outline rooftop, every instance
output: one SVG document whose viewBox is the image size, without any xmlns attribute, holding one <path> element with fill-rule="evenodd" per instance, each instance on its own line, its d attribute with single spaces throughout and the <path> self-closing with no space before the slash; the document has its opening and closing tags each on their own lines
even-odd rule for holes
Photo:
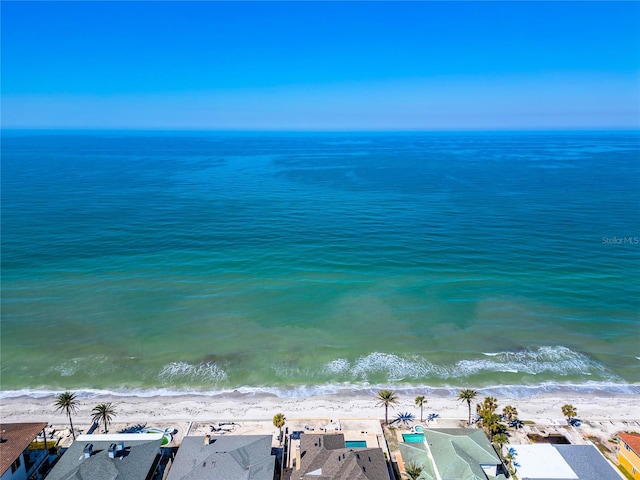
<svg viewBox="0 0 640 480">
<path fill-rule="evenodd" d="M 522 480 L 620 480 L 620 476 L 593 445 L 558 445 L 541 443 L 539 444 L 517 445 L 510 446 L 516 453 L 515 461 L 519 464 L 517 471 L 518 478 Z"/>
<path fill-rule="evenodd" d="M 388 468 L 382 449 L 378 448 L 364 448 L 354 449 L 346 448 L 343 434 L 315 434 L 305 433 L 300 436 L 300 469 L 293 472 L 292 480 L 389 480 Z"/>
<path fill-rule="evenodd" d="M 76 440 L 63 455 L 47 477 L 47 480 L 145 480 L 154 466 L 159 453 L 162 440 L 162 434 L 113 434 L 105 435 L 94 434 L 78 436 Z M 115 453 L 114 458 L 110 458 L 109 451 L 113 444 L 117 445 L 118 449 Z"/>
<path fill-rule="evenodd" d="M 27 448 L 32 442 L 43 430 L 47 425 L 47 423 L 4 423 L 0 425 L 0 431 L 2 438 L 0 445 L 0 476 L 2 476 Z"/>
<path fill-rule="evenodd" d="M 591 445 L 552 445 L 560 454 L 578 476 L 580 480 L 620 480 L 620 476 L 601 454 L 595 446 Z"/>
<path fill-rule="evenodd" d="M 640 435 L 638 434 L 620 433 L 619 436 L 636 454 L 640 456 Z"/>
<path fill-rule="evenodd" d="M 565 460 L 560 453 L 552 444 L 544 443 L 537 444 L 517 445 L 510 446 L 516 453 L 515 461 L 519 464 L 517 471 L 518 478 L 525 480 L 579 480 L 578 476 Z"/>
<path fill-rule="evenodd" d="M 501 464 L 500 459 L 482 430 L 471 430 L 464 428 L 453 428 L 451 429 L 425 429 L 424 434 L 438 471 L 443 478 L 477 479 L 492 478 L 503 478 L 502 474 L 489 476 L 482 466 L 496 466 Z"/>
<path fill-rule="evenodd" d="M 405 465 L 410 462 L 423 466 L 423 471 L 419 479 L 424 480 L 435 480 L 441 478 L 453 478 L 467 480 L 501 480 L 505 478 L 501 471 L 501 461 L 482 430 L 463 428 L 424 429 L 425 442 L 400 443 L 399 446 Z"/>
<path fill-rule="evenodd" d="M 230 435 L 228 436 L 213 436 L 208 438 L 201 436 L 188 436 L 184 438 L 169 472 L 167 480 L 198 480 L 206 478 L 212 480 L 272 480 L 274 475 L 275 457 L 271 453 L 272 435 Z"/>
</svg>

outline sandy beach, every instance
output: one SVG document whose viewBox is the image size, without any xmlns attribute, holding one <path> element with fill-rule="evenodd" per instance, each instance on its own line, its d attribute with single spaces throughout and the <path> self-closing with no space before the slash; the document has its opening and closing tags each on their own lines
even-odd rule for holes
<svg viewBox="0 0 640 480">
<path fill-rule="evenodd" d="M 90 398 L 79 397 L 80 407 L 75 418 L 75 424 L 90 423 L 91 411 L 98 403 L 113 402 L 117 413 L 115 422 L 184 421 L 251 421 L 270 420 L 274 414 L 281 412 L 288 418 L 384 418 L 384 409 L 377 405 L 374 393 L 358 392 L 299 398 L 281 398 L 274 395 L 231 393 L 207 396 L 199 395 L 141 397 L 129 396 L 98 396 Z M 582 394 L 569 391 L 543 394 L 520 398 L 497 397 L 499 409 L 507 405 L 516 406 L 520 419 L 545 424 L 554 424 L 564 421 L 560 407 L 568 402 L 576 407 L 580 419 L 600 421 L 640 422 L 640 398 L 636 395 L 613 394 L 609 395 Z M 0 417 L 4 422 L 45 421 L 53 424 L 66 423 L 66 415 L 54 411 L 52 395 L 39 398 L 27 397 L 3 398 L 0 402 Z M 466 419 L 468 415 L 467 405 L 459 401 L 454 394 L 427 396 L 428 403 L 424 408 L 424 414 L 437 413 L 440 419 Z M 419 419 L 420 411 L 414 404 L 415 395 L 399 394 L 399 403 L 389 410 L 390 419 L 400 412 L 411 412 Z M 640 423 L 636 423 L 635 430 L 640 431 Z M 478 401 L 484 397 L 478 394 Z"/>
<path fill-rule="evenodd" d="M 286 428 L 292 431 L 329 431 L 337 427 L 348 440 L 366 440 L 388 448 L 384 442 L 381 421 L 384 417 L 384 408 L 377 404 L 374 392 L 358 392 L 346 391 L 339 394 L 301 398 L 283 398 L 267 394 L 228 393 L 224 394 L 139 397 L 131 396 L 96 396 L 79 398 L 80 406 L 73 420 L 76 434 L 91 433 L 91 410 L 99 403 L 112 401 L 117 412 L 109 427 L 109 432 L 117 432 L 142 425 L 172 432 L 168 447 L 178 447 L 186 435 L 263 434 L 272 435 L 274 447 L 278 445 L 278 430 L 272 423 L 273 415 L 282 412 L 286 416 Z M 563 436 L 572 444 L 595 444 L 610 461 L 615 462 L 617 447 L 617 433 L 622 432 L 640 432 L 640 404 L 638 395 L 580 393 L 568 390 L 516 398 L 498 397 L 499 412 L 506 405 L 514 405 L 525 424 L 521 430 L 511 430 L 509 436 L 511 444 L 531 443 L 531 437 Z M 50 395 L 37 398 L 23 396 L 0 399 L 0 422 L 28 422 L 43 421 L 49 424 L 48 435 L 62 447 L 68 447 L 73 441 L 66 416 L 53 410 L 54 397 Z M 427 395 L 428 402 L 424 409 L 424 426 L 430 428 L 452 428 L 465 426 L 468 413 L 467 405 L 458 400 L 454 392 Z M 416 424 L 420 419 L 420 411 L 414 404 L 415 394 L 399 394 L 398 404 L 389 409 L 389 420 L 401 412 L 414 413 Z M 561 406 L 569 402 L 575 407 L 583 424 L 579 427 L 569 426 L 561 411 Z M 436 419 L 425 421 L 431 414 L 438 414 Z M 103 433 L 102 425 L 92 433 Z M 407 430 L 409 426 L 396 425 L 401 430 Z M 480 402 L 485 395 L 479 393 L 477 398 Z"/>
</svg>

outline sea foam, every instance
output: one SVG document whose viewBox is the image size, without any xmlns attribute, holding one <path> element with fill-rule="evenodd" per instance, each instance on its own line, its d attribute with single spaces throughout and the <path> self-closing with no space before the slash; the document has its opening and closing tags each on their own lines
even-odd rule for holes
<svg viewBox="0 0 640 480">
<path fill-rule="evenodd" d="M 360 357 L 353 361 L 343 358 L 336 359 L 328 362 L 322 367 L 322 374 L 335 375 L 353 380 L 368 381 L 370 376 L 376 374 L 383 374 L 391 381 L 411 380 L 432 378 L 445 379 L 469 377 L 487 372 L 518 373 L 533 375 L 550 372 L 562 376 L 579 374 L 589 376 L 595 374 L 604 379 L 614 380 L 618 378 L 603 365 L 585 355 L 563 346 L 544 346 L 537 349 L 514 352 L 508 351 L 482 354 L 485 358 L 463 359 L 452 365 L 433 363 L 418 355 L 402 356 L 388 353 L 376 352 Z"/>
<path fill-rule="evenodd" d="M 215 363 L 211 362 L 207 362 L 196 364 L 192 364 L 185 362 L 171 362 L 163 367 L 158 376 L 164 385 L 176 382 L 182 382 L 186 381 L 197 382 L 211 382 L 214 384 L 228 379 L 228 373 Z"/>
<path fill-rule="evenodd" d="M 195 396 L 210 397 L 239 394 L 260 396 L 267 395 L 282 398 L 306 398 L 314 396 L 347 396 L 368 395 L 375 396 L 380 389 L 391 389 L 400 394 L 411 396 L 421 394 L 456 397 L 461 388 L 452 386 L 448 387 L 423 385 L 404 385 L 384 383 L 376 384 L 359 384 L 346 382 L 317 385 L 304 385 L 293 387 L 253 387 L 247 386 L 230 389 L 167 388 L 114 390 L 110 389 L 84 389 L 74 390 L 78 398 L 91 399 L 108 397 L 123 398 L 175 397 L 184 396 Z M 526 398 L 541 394 L 560 394 L 564 392 L 603 395 L 613 394 L 628 395 L 640 395 L 640 384 L 608 382 L 586 382 L 582 384 L 553 382 L 545 382 L 536 385 L 509 384 L 479 387 L 469 386 L 483 395 L 512 398 Z M 34 389 L 0 391 L 0 398 L 49 398 L 62 392 L 62 390 Z"/>
</svg>

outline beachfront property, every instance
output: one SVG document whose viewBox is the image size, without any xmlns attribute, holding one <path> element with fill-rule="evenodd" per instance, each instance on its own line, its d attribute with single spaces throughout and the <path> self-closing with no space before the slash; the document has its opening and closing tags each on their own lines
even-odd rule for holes
<svg viewBox="0 0 640 480">
<path fill-rule="evenodd" d="M 463 480 L 506 480 L 503 464 L 483 431 L 476 429 L 454 428 L 445 429 L 425 429 L 420 433 L 399 433 L 402 437 L 399 447 L 401 457 L 399 462 L 403 468 L 410 463 L 422 467 L 422 472 L 418 479 L 423 480 L 438 480 L 452 478 Z"/>
<path fill-rule="evenodd" d="M 276 463 L 276 457 L 272 452 L 272 435 L 245 435 L 213 436 L 205 436 L 188 436 L 183 439 L 175 458 L 171 466 L 166 480 L 226 480 L 230 479 L 241 480 L 273 480 Z"/>
<path fill-rule="evenodd" d="M 617 458 L 621 466 L 635 479 L 640 479 L 640 434 L 619 433 L 618 437 L 619 437 L 618 453 Z"/>
<path fill-rule="evenodd" d="M 291 480 L 390 480 L 387 462 L 382 448 L 348 448 L 343 433 L 322 434 L 304 433 L 299 436 L 299 443 L 294 444 L 292 454 L 291 463 L 293 470 Z"/>
<path fill-rule="evenodd" d="M 44 447 L 46 440 L 45 428 L 48 423 L 1 423 L 0 428 L 0 480 L 27 480 L 48 466 L 48 454 L 47 447 Z M 35 449 L 29 448 L 39 435 L 42 435 L 42 449 Z M 51 441 L 50 446 L 54 446 L 55 442 Z"/>
<path fill-rule="evenodd" d="M 102 434 L 80 435 L 76 439 L 62 456 L 46 478 L 48 480 L 86 479 L 97 480 L 147 480 L 157 474 L 159 468 L 161 456 L 160 449 L 162 442 L 163 434 L 142 433 L 134 434 L 127 434 Z"/>
<path fill-rule="evenodd" d="M 593 445 L 564 445 L 545 443 L 537 444 L 511 445 L 506 448 L 513 455 L 516 474 L 520 480 L 620 480 L 620 476 L 612 466 Z"/>
</svg>

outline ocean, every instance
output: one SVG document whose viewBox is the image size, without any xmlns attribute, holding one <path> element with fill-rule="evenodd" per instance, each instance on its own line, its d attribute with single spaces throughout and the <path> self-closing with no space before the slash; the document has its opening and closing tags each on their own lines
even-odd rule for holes
<svg viewBox="0 0 640 480">
<path fill-rule="evenodd" d="M 227 392 L 267 392 L 293 397 L 385 386 L 400 390 L 478 388 L 524 394 L 561 388 L 640 393 L 640 132 L 356 132 L 352 133 L 41 131 L 2 131 L 2 240 L 1 396 L 37 395 L 64 390 L 139 395 Z"/>
</svg>

